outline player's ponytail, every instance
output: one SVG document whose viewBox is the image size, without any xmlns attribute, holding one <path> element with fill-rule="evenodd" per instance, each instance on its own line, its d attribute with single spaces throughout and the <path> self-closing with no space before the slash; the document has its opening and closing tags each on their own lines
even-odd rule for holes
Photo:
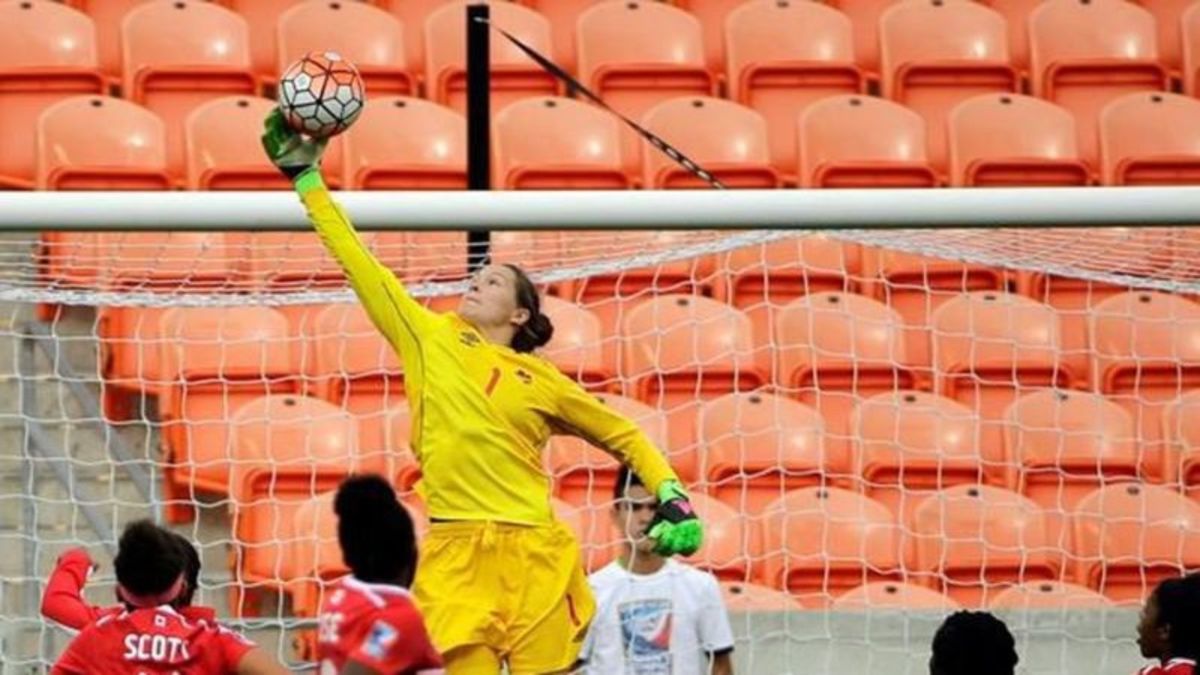
<svg viewBox="0 0 1200 675">
<path fill-rule="evenodd" d="M 523 353 L 531 352 L 549 342 L 553 335 L 554 327 L 549 317 L 542 313 L 540 307 L 540 297 L 534 284 L 525 271 L 516 265 L 506 264 L 505 266 L 515 275 L 516 297 L 517 306 L 529 312 L 530 318 L 516 330 L 510 345 L 513 350 Z"/>
<path fill-rule="evenodd" d="M 338 519 L 338 537 L 344 560 L 358 580 L 370 583 L 383 583 L 409 586 L 415 573 L 417 554 L 413 521 L 406 509 L 399 502 L 391 485 L 378 475 L 369 474 L 348 478 L 340 486 L 335 498 L 334 509 Z"/>
</svg>

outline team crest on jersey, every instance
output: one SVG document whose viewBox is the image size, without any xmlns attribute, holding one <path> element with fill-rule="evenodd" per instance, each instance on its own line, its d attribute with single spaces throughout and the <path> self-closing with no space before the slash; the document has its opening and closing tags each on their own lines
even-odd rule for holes
<svg viewBox="0 0 1200 675">
<path fill-rule="evenodd" d="M 373 658 L 381 660 L 385 658 L 388 650 L 398 637 L 398 631 L 391 625 L 383 621 L 377 621 L 372 627 L 363 647 L 364 651 Z"/>
<path fill-rule="evenodd" d="M 468 331 L 463 331 L 460 335 L 460 342 L 467 347 L 473 347 L 478 346 L 481 342 L 481 338 L 476 333 Z"/>
<path fill-rule="evenodd" d="M 526 385 L 532 384 L 533 380 L 533 376 L 529 372 L 522 368 L 518 368 L 515 372 L 516 377 L 522 381 Z"/>
</svg>

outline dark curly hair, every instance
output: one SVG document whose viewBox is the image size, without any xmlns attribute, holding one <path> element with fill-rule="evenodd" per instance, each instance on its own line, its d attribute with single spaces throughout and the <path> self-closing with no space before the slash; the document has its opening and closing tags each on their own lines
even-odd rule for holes
<svg viewBox="0 0 1200 675">
<path fill-rule="evenodd" d="M 1179 578 L 1167 578 L 1152 591 L 1158 607 L 1157 621 L 1158 627 L 1167 626 L 1169 653 L 1172 658 L 1180 657 L 1194 660 L 1200 658 L 1200 573 L 1195 573 Z"/>
<path fill-rule="evenodd" d="M 187 569 L 188 564 L 187 555 L 176 539 L 177 535 L 144 518 L 130 523 L 123 532 L 118 543 L 118 552 L 114 562 L 115 573 L 119 584 L 130 592 L 140 596 L 156 596 L 167 592 Z"/>
<path fill-rule="evenodd" d="M 1019 659 L 1015 649 L 1015 641 L 1004 622 L 987 612 L 959 611 L 947 617 L 937 631 L 932 642 L 932 653 L 929 666 L 930 675 L 1013 675 Z"/>
<path fill-rule="evenodd" d="M 334 505 L 338 520 L 338 537 L 344 559 L 356 578 L 364 582 L 395 584 L 407 587 L 411 584 L 417 565 L 417 552 L 413 521 L 406 509 L 399 502 L 391 485 L 379 475 L 368 474 L 348 478 L 341 484 L 336 495 Z"/>
</svg>

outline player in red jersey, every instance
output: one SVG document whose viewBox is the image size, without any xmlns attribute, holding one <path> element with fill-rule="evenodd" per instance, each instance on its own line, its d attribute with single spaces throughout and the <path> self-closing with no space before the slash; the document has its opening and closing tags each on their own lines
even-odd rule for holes
<svg viewBox="0 0 1200 675">
<path fill-rule="evenodd" d="M 264 652 L 239 635 L 213 622 L 188 619 L 171 605 L 178 602 L 187 585 L 188 557 L 174 535 L 147 520 L 131 523 L 122 535 L 114 564 L 118 583 L 117 592 L 125 608 L 117 613 L 105 613 L 84 628 L 68 647 L 52 670 L 52 675 L 150 675 L 159 673 L 177 675 L 282 675 L 287 672 Z"/>
<path fill-rule="evenodd" d="M 444 672 L 441 657 L 430 641 L 424 622 L 407 589 L 415 575 L 417 556 L 414 529 L 411 517 L 397 499 L 393 488 L 382 478 L 372 475 L 349 477 L 339 488 L 334 505 L 338 520 L 338 537 L 344 560 L 352 574 L 338 581 L 323 600 L 318 623 L 318 655 L 321 675 L 430 675 Z"/>
<path fill-rule="evenodd" d="M 1159 584 L 1146 600 L 1138 627 L 1138 643 L 1143 657 L 1156 660 L 1160 663 L 1144 667 L 1138 675 L 1195 675 L 1197 671 L 1197 661 L 1200 656 L 1200 573 L 1194 573 L 1181 578 L 1166 579 Z"/>
<path fill-rule="evenodd" d="M 84 548 L 73 548 L 63 553 L 59 558 L 49 578 L 42 599 L 41 612 L 43 616 L 67 628 L 79 631 L 100 617 L 125 611 L 123 603 L 106 607 L 88 604 L 83 596 L 83 589 L 92 571 L 96 566 Z M 203 620 L 213 624 L 216 620 L 215 610 L 207 607 L 196 607 L 191 604 L 198 582 L 201 565 L 200 557 L 194 546 L 185 538 L 180 535 L 171 533 L 185 555 L 185 587 L 172 605 L 184 617 L 193 621 Z"/>
</svg>

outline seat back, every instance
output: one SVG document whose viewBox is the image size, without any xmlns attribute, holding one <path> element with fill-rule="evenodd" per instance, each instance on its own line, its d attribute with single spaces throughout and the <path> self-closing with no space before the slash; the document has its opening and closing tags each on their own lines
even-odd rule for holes
<svg viewBox="0 0 1200 675">
<path fill-rule="evenodd" d="M 957 610 L 962 606 L 952 598 L 945 594 L 922 585 L 892 581 L 878 581 L 862 585 L 845 592 L 834 600 L 831 608 L 835 611 L 863 611 L 923 609 L 940 611 L 944 613 Z"/>
<path fill-rule="evenodd" d="M 914 110 L 926 120 L 929 159 L 938 169 L 945 170 L 947 163 L 946 121 L 952 109 L 959 103 L 979 94 L 998 92 L 1016 92 L 1020 90 L 1019 76 L 1009 62 L 1007 26 L 1004 16 L 983 5 L 972 2 L 944 2 L 940 0 L 906 0 L 889 7 L 880 18 L 881 67 L 884 95 Z"/>
<path fill-rule="evenodd" d="M 1181 20 L 1184 13 L 1194 4 L 1188 0 L 1138 0 L 1138 4 L 1147 9 L 1154 17 L 1158 28 L 1157 37 L 1160 60 L 1175 74 L 1179 74 L 1183 60 L 1181 40 Z"/>
<path fill-rule="evenodd" d="M 1164 463 L 1164 481 L 1170 485 L 1178 484 L 1191 498 L 1195 498 L 1200 490 L 1200 415 L 1200 391 L 1193 391 L 1184 394 L 1164 410 L 1162 417 L 1162 431 L 1166 456 Z"/>
<path fill-rule="evenodd" d="M 854 31 L 853 40 L 855 51 L 855 62 L 866 71 L 872 79 L 878 79 L 880 71 L 880 44 L 879 27 L 882 14 L 899 0 L 834 0 L 830 4 L 847 15 L 851 20 Z"/>
<path fill-rule="evenodd" d="M 1180 95 L 1154 92 L 1129 94 L 1110 103 L 1101 112 L 1099 126 L 1101 176 L 1107 185 L 1163 185 L 1200 183 L 1200 122 L 1195 118 L 1200 112 L 1200 101 Z"/>
<path fill-rule="evenodd" d="M 1090 180 L 1090 169 L 1078 156 L 1077 133 L 1072 115 L 1061 107 L 1034 97 L 1005 93 L 980 95 L 962 102 L 951 111 L 948 121 L 949 177 L 952 185 L 961 187 L 1042 186 L 1086 186 Z"/>
<path fill-rule="evenodd" d="M 352 189 L 463 189 L 466 185 L 466 122 L 460 114 L 443 106 L 419 99 L 404 97 L 389 97 L 368 101 L 362 114 L 344 138 L 343 184 Z"/>
<path fill-rule="evenodd" d="M 1195 96 L 1200 90 L 1200 9 L 1192 7 L 1183 12 L 1180 23 L 1182 40 L 1182 72 L 1181 76 L 1184 92 L 1191 96 Z"/>
<path fill-rule="evenodd" d="M 304 2 L 286 11 L 279 17 L 277 25 L 277 72 L 282 74 L 288 66 L 309 52 L 334 51 L 353 63 L 362 77 L 365 86 L 373 97 L 384 95 L 416 95 L 416 87 L 408 65 L 404 41 L 404 27 L 396 17 L 384 10 L 367 3 L 327 0 L 322 2 Z"/>
<path fill-rule="evenodd" d="M 264 118 L 276 104 L 269 99 L 245 96 L 231 96 L 215 99 L 198 107 L 188 116 L 185 126 L 185 149 L 187 160 L 186 186 L 193 190 L 283 190 L 289 188 L 289 183 L 270 162 L 258 144 Z"/>
<path fill-rule="evenodd" d="M 763 611 L 768 612 L 789 612 L 804 609 L 804 605 L 788 593 L 760 584 L 729 581 L 720 582 L 722 601 L 726 610 L 734 614 Z"/>
<path fill-rule="evenodd" d="M 1170 84 L 1167 70 L 1159 63 L 1155 23 L 1152 15 L 1138 5 L 1120 0 L 1047 0 L 1030 14 L 1029 27 L 1031 54 L 1030 74 L 1033 94 L 1065 107 L 1075 116 L 1081 157 L 1095 166 L 1098 156 L 1097 125 L 1099 112 L 1111 101 L 1127 93 L 1150 90 L 1166 90 Z"/>
<path fill-rule="evenodd" d="M 251 65 L 256 75 L 266 81 L 273 81 L 281 71 L 278 61 L 279 56 L 278 43 L 278 24 L 281 16 L 296 5 L 306 4 L 307 0 L 223 0 L 222 4 L 233 10 L 246 20 L 250 42 Z"/>
<path fill-rule="evenodd" d="M 765 119 L 754 110 L 726 100 L 706 97 L 680 97 L 663 102 L 650 109 L 642 118 L 643 126 L 666 140 L 690 159 L 702 166 L 728 187 L 768 189 L 782 187 L 782 180 L 771 165 Z M 649 188 L 676 189 L 711 189 L 711 184 L 699 178 L 667 154 L 655 151 L 643 155 L 643 185 Z"/>
<path fill-rule="evenodd" d="M 633 182 L 624 172 L 621 151 L 620 120 L 601 108 L 563 97 L 539 97 L 516 101 L 495 116 L 493 146 L 494 157 L 493 186 L 506 189 L 622 189 L 630 187 Z"/>
<path fill-rule="evenodd" d="M 752 539 L 752 530 L 744 514 L 717 500 L 702 494 L 692 493 L 691 499 L 698 518 L 702 519 L 705 524 L 705 542 L 697 552 L 683 559 L 686 563 L 711 573 L 721 581 L 749 581 L 751 576 L 752 552 L 756 543 Z"/>
<path fill-rule="evenodd" d="M 1009 51 L 1012 64 L 1023 73 L 1027 73 L 1029 66 L 1029 41 L 1028 28 L 1029 16 L 1043 0 L 984 0 L 984 3 L 1004 16 L 1008 25 Z"/>
<path fill-rule="evenodd" d="M 677 4 L 697 18 L 700 22 L 705 50 L 707 67 L 714 73 L 723 73 L 726 67 L 725 28 L 729 15 L 746 3 L 745 0 L 683 0 Z"/>
<path fill-rule="evenodd" d="M 439 9 L 458 0 L 377 0 L 374 4 L 385 9 L 398 18 L 404 28 L 405 59 L 410 71 L 424 77 L 425 69 L 425 24 L 430 15 Z"/>
<path fill-rule="evenodd" d="M 799 155 L 798 181 L 802 187 L 935 187 L 939 181 L 927 158 L 925 122 L 916 113 L 890 101 L 862 96 L 833 96 L 808 106 L 798 119 Z"/>
<path fill-rule="evenodd" d="M 1061 581 L 1045 580 L 1014 585 L 992 595 L 988 605 L 989 610 L 1029 611 L 1058 610 L 1094 610 L 1108 608 L 1113 604 L 1103 595 L 1089 588 L 1073 583 Z"/>
<path fill-rule="evenodd" d="M 552 33 L 552 59 L 569 72 L 576 72 L 577 49 L 576 44 L 576 31 L 578 20 L 581 14 L 591 7 L 607 0 L 528 0 L 525 4 L 536 10 L 550 22 Z"/>
<path fill-rule="evenodd" d="M 603 339 L 603 329 L 598 318 L 586 308 L 574 303 L 551 296 L 544 296 L 542 300 L 541 310 L 554 324 L 553 338 L 542 349 L 542 353 L 566 375 L 590 388 L 601 390 L 611 388 L 615 383 L 615 368 L 604 360 Z"/>
</svg>

